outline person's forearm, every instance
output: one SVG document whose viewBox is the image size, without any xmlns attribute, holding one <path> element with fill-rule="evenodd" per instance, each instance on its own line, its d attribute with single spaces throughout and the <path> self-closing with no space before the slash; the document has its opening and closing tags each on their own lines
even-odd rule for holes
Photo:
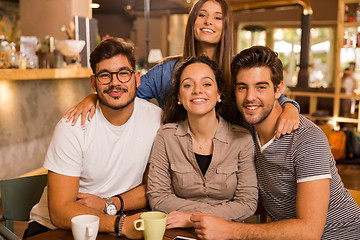
<svg viewBox="0 0 360 240">
<path fill-rule="evenodd" d="M 148 203 L 146 195 L 146 186 L 147 185 L 143 184 L 124 193 L 119 195 L 122 197 L 122 198 L 124 202 L 123 211 L 128 211 L 140 209 L 147 207 Z M 120 198 L 116 197 L 112 197 L 112 199 L 116 205 L 118 210 L 120 210 L 121 206 Z"/>
<path fill-rule="evenodd" d="M 241 199 L 233 200 L 221 203 L 221 204 L 214 205 L 211 207 L 205 207 L 197 208 L 197 211 L 205 213 L 213 214 L 222 218 L 229 221 L 242 221 L 251 216 L 255 213 L 257 206 L 257 196 L 253 196 L 255 197 L 244 200 L 246 199 Z"/>
<path fill-rule="evenodd" d="M 152 210 L 160 211 L 165 212 L 179 211 L 188 213 L 191 212 L 198 212 L 200 207 L 201 208 L 209 208 L 212 206 L 211 205 L 197 201 L 194 201 L 182 198 L 177 197 L 175 194 L 169 193 L 154 193 L 156 194 L 151 194 L 151 197 L 149 197 L 150 206 L 152 207 Z"/>
<path fill-rule="evenodd" d="M 253 239 L 272 240 L 277 239 L 277 240 L 300 239 L 320 239 L 323 231 L 323 229 L 317 229 L 311 224 L 307 224 L 304 220 L 296 219 L 290 219 L 281 221 L 263 224 L 252 224 L 236 223 L 232 223 L 233 235 L 231 239 L 246 239 L 250 240 Z"/>
<path fill-rule="evenodd" d="M 284 108 L 285 104 L 286 106 L 288 102 L 289 103 L 296 107 L 298 111 L 299 114 L 300 112 L 300 106 L 296 101 L 286 97 L 285 96 L 283 93 L 280 98 L 278 100 L 280 105 Z"/>
<path fill-rule="evenodd" d="M 56 207 L 57 206 L 49 207 L 49 211 L 52 223 L 58 228 L 67 229 L 71 229 L 71 219 L 76 216 L 81 215 L 87 214 L 94 215 L 98 216 L 100 219 L 99 232 L 114 232 L 114 225 L 116 217 L 117 216 L 107 215 L 106 214 L 78 203 L 72 202 Z"/>
</svg>

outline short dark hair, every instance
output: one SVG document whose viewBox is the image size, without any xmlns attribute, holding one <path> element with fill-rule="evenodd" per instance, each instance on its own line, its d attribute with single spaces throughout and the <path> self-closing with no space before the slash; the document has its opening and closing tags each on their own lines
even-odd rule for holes
<svg viewBox="0 0 360 240">
<path fill-rule="evenodd" d="M 223 101 L 217 103 L 215 109 L 217 114 L 224 118 L 226 120 L 232 122 L 236 121 L 234 116 L 233 118 L 233 110 L 235 106 L 229 95 L 226 91 L 225 84 L 223 80 L 223 76 L 222 72 L 219 68 L 217 63 L 211 60 L 207 56 L 202 56 L 196 57 L 194 56 L 183 59 L 180 59 L 178 65 L 177 65 L 172 77 L 171 91 L 166 100 L 162 117 L 163 124 L 169 123 L 173 123 L 185 120 L 187 116 L 187 112 L 183 106 L 184 105 L 178 105 L 178 97 L 180 86 L 181 80 L 181 76 L 185 68 L 192 64 L 197 63 L 203 63 L 209 66 L 212 70 L 217 84 L 218 90 L 221 95 L 221 100 Z"/>
<path fill-rule="evenodd" d="M 115 56 L 120 55 L 124 55 L 128 60 L 132 68 L 134 69 L 136 68 L 135 49 L 133 45 L 124 41 L 123 39 L 119 38 L 112 38 L 104 40 L 98 44 L 92 52 L 90 56 L 90 63 L 92 70 L 95 75 L 96 71 L 96 64 L 106 59 L 109 59 Z"/>
<path fill-rule="evenodd" d="M 254 46 L 244 50 L 237 54 L 234 58 L 232 62 L 231 69 L 233 84 L 236 85 L 236 77 L 239 71 L 243 69 L 247 69 L 257 67 L 266 67 L 270 69 L 271 73 L 271 79 L 273 83 L 275 92 L 277 87 L 283 79 L 283 66 L 281 61 L 278 57 L 278 54 L 269 48 L 264 46 Z"/>
</svg>

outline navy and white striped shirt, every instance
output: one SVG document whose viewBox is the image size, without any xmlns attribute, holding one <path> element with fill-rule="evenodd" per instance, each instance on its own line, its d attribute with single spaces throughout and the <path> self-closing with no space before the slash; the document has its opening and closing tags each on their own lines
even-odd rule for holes
<svg viewBox="0 0 360 240">
<path fill-rule="evenodd" d="M 299 128 L 291 133 L 270 141 L 262 147 L 259 146 L 258 138 L 252 127 L 248 126 L 252 131 L 254 143 L 256 147 L 256 168 L 258 179 L 258 183 L 261 200 L 269 216 L 275 221 L 296 218 L 296 207 L 297 183 L 329 178 L 330 180 L 330 197 L 327 217 L 322 239 L 360 239 L 360 209 L 347 190 L 345 189 L 337 170 L 334 159 L 331 153 L 328 141 L 322 130 L 309 120 L 300 115 L 300 124 Z"/>
</svg>

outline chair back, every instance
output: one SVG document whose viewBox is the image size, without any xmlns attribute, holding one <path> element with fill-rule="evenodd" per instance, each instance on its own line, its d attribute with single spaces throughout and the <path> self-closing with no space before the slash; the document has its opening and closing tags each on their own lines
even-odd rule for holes
<svg viewBox="0 0 360 240">
<path fill-rule="evenodd" d="M 351 195 L 352 197 L 359 206 L 360 206 L 360 191 L 356 190 L 347 189 Z"/>
<path fill-rule="evenodd" d="M 47 184 L 47 174 L 39 175 L 27 177 L 17 178 L 5 180 L 0 180 L 0 187 L 2 199 L 3 213 L 3 218 L 6 220 L 25 221 L 29 221 L 29 214 L 33 206 L 39 201 L 44 189 Z"/>
<path fill-rule="evenodd" d="M 21 240 L 21 238 L 20 238 L 11 231 L 6 227 L 2 224 L 0 224 L 0 240 Z"/>
</svg>

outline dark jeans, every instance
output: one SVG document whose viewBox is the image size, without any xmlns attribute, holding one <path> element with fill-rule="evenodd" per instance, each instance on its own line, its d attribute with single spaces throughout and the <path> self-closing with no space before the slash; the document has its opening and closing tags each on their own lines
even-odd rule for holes
<svg viewBox="0 0 360 240">
<path fill-rule="evenodd" d="M 45 232 L 50 231 L 51 229 L 44 226 L 35 221 L 32 222 L 28 224 L 28 228 L 24 231 L 23 239 L 27 239 L 29 237 Z"/>
</svg>

